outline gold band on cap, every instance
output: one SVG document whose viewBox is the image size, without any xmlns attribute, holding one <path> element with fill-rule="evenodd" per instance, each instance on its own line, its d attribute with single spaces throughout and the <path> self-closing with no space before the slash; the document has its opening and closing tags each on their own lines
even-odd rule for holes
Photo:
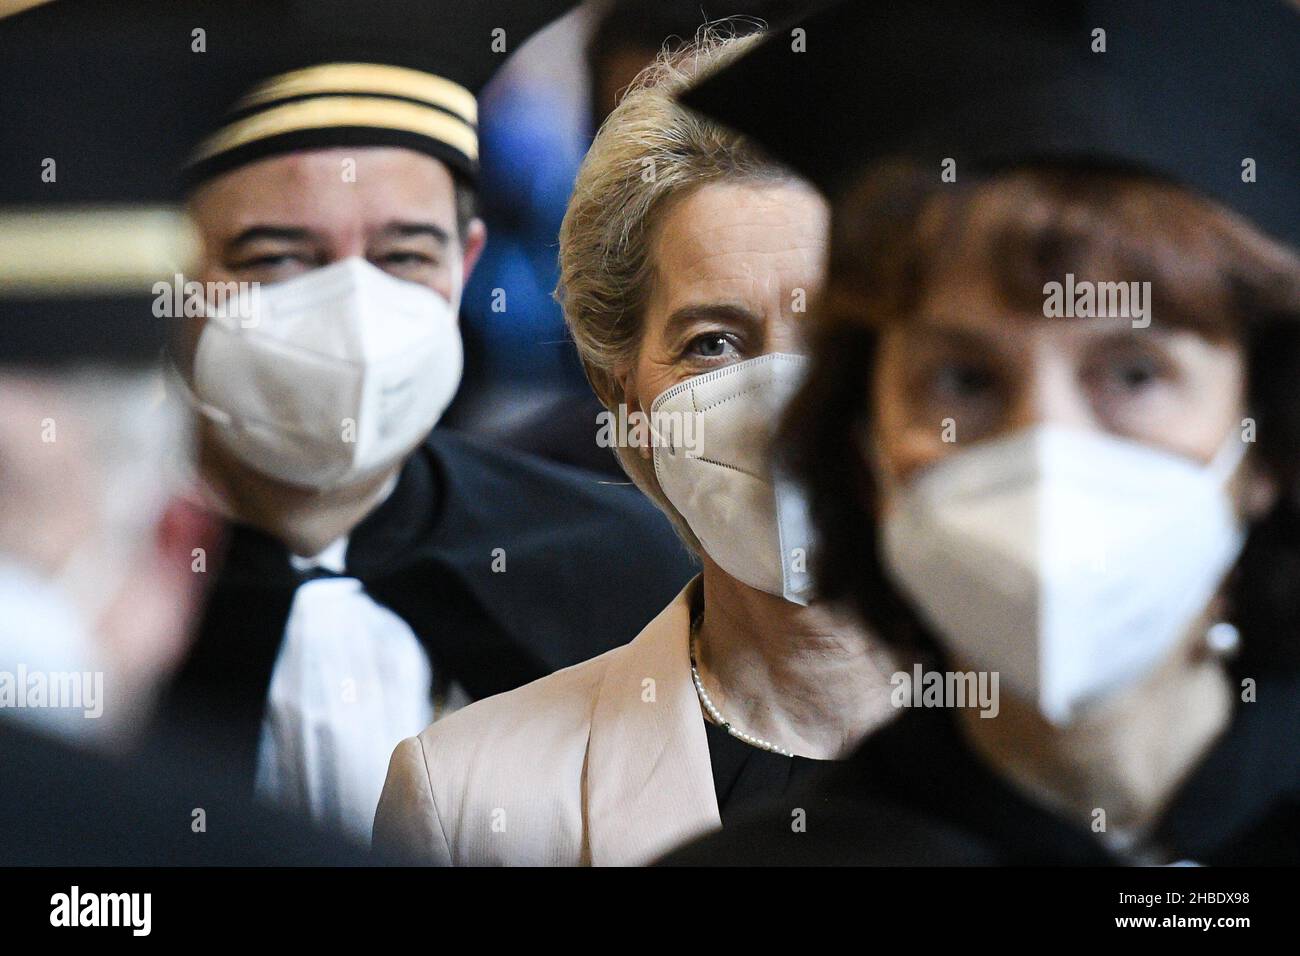
<svg viewBox="0 0 1300 956">
<path fill-rule="evenodd" d="M 330 63 L 306 68 L 279 75 L 257 86 L 236 105 L 236 111 L 278 100 L 324 94 L 339 94 L 393 96 L 420 101 L 454 114 L 471 126 L 477 124 L 477 102 L 474 94 L 464 87 L 444 77 L 409 68 L 383 64 L 357 63 Z"/>
<path fill-rule="evenodd" d="M 51 0 L 0 0 L 0 19 L 4 19 L 45 3 L 51 2 Z"/>
<path fill-rule="evenodd" d="M 346 127 L 387 129 L 417 134 L 445 144 L 474 162 L 478 161 L 477 100 L 468 89 L 444 77 L 414 69 L 385 64 L 347 62 L 323 64 L 281 74 L 256 86 L 233 107 L 235 112 L 253 111 L 229 123 L 201 143 L 189 161 L 192 166 L 252 143 L 290 133 Z"/>
<path fill-rule="evenodd" d="M 197 236 L 185 216 L 176 207 L 97 206 L 68 208 L 36 207 L 0 207 L 0 295 L 38 297 L 146 292 L 146 285 L 184 271 L 194 259 L 199 247 Z"/>
<path fill-rule="evenodd" d="M 247 144 L 286 133 L 317 129 L 345 127 L 365 127 L 398 130 L 423 135 L 447 144 L 475 162 L 478 156 L 478 138 L 474 130 L 460 119 L 444 112 L 414 103 L 373 96 L 327 96 L 283 104 L 235 121 L 200 144 L 190 162 L 197 163 Z"/>
</svg>

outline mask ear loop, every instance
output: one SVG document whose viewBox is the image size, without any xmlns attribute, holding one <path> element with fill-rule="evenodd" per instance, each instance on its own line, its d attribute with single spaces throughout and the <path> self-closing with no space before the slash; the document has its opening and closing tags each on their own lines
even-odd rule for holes
<svg viewBox="0 0 1300 956">
<path fill-rule="evenodd" d="M 801 486 L 783 470 L 773 468 L 773 493 L 775 497 L 778 539 L 782 569 L 783 598 L 802 607 L 811 604 L 812 580 L 806 564 L 811 561 L 814 535 L 808 502 Z M 796 548 L 802 549 L 806 569 L 799 571 L 794 568 L 794 552 Z"/>
<path fill-rule="evenodd" d="M 1221 488 L 1226 486 L 1237 472 L 1247 453 L 1247 444 L 1234 426 L 1229 431 L 1223 444 L 1207 467 L 1207 472 Z M 1224 617 L 1213 621 L 1208 627 L 1203 637 L 1204 648 L 1212 657 L 1225 661 L 1230 660 L 1238 654 L 1241 643 L 1241 635 L 1236 627 Z"/>
<path fill-rule="evenodd" d="M 668 454 L 674 457 L 677 453 L 677 444 L 675 440 L 675 430 L 670 427 L 667 439 L 658 426 L 664 420 L 660 410 L 668 402 L 679 395 L 693 392 L 699 375 L 669 387 L 659 394 L 652 402 L 650 412 L 641 411 L 647 424 L 652 455 L 660 448 L 666 449 Z M 701 418 L 699 413 L 692 411 L 695 421 L 693 426 L 699 435 Z M 655 456 L 656 477 L 658 477 L 658 460 Z"/>
<path fill-rule="evenodd" d="M 1247 452 L 1247 445 L 1234 426 L 1229 432 L 1224 442 L 1206 467 L 1209 474 L 1221 485 L 1226 485 L 1236 473 Z"/>
<path fill-rule="evenodd" d="M 202 400 L 189 385 L 170 358 L 165 365 L 166 389 L 175 388 L 185 403 L 196 415 L 221 424 L 230 424 L 234 419 L 229 413 Z"/>
</svg>

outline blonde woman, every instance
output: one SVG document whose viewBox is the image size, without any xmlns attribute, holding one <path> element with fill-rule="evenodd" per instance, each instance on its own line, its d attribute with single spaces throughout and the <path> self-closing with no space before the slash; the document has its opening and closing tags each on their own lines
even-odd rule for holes
<svg viewBox="0 0 1300 956">
<path fill-rule="evenodd" d="M 826 762 L 837 760 L 888 717 L 889 666 L 860 627 L 807 600 L 806 535 L 801 497 L 773 478 L 766 464 L 770 428 L 801 373 L 800 334 L 803 304 L 820 283 L 828 214 L 818 195 L 753 153 L 742 140 L 679 108 L 672 96 L 748 43 L 705 36 L 695 48 L 644 72 L 601 130 L 581 170 L 560 237 L 560 298 L 590 379 L 614 422 L 621 460 L 632 479 L 666 511 L 704 567 L 700 575 L 630 644 L 507 694 L 474 704 L 398 746 L 375 821 L 376 846 L 414 861 L 461 864 L 630 865 L 647 862 L 693 836 L 716 829 L 745 803 L 782 794 Z M 593 600 L 624 600 L 591 582 Z"/>
</svg>

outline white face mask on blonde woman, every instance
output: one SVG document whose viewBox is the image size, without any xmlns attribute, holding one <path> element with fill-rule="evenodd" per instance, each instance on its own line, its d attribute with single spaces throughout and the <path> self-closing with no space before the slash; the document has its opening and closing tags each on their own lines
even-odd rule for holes
<svg viewBox="0 0 1300 956">
<path fill-rule="evenodd" d="M 786 405 L 802 378 L 808 360 L 783 353 L 771 353 L 686 380 L 662 393 L 652 405 L 651 422 L 692 416 L 698 448 L 684 448 L 670 441 L 655 441 L 654 468 L 661 489 L 697 535 L 711 559 L 742 583 L 801 605 L 808 604 L 812 586 L 807 564 L 812 535 L 806 499 L 799 488 L 773 470 L 771 439 Z"/>
</svg>

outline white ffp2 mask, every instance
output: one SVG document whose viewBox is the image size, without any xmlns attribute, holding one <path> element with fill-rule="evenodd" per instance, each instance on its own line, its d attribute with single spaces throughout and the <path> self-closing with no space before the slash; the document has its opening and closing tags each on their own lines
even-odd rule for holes
<svg viewBox="0 0 1300 956">
<path fill-rule="evenodd" d="M 286 483 L 319 489 L 344 485 L 395 464 L 431 430 L 457 391 L 463 368 L 462 343 L 457 323 L 458 293 L 449 301 L 423 285 L 394 278 L 361 258 L 349 258 L 260 290 L 210 315 L 200 338 L 195 362 L 194 391 L 203 414 L 213 423 L 220 444 L 247 466 Z"/>
<path fill-rule="evenodd" d="M 947 651 L 969 666 L 999 672 L 1006 685 L 1057 724 L 1070 723 L 1080 707 L 1139 681 L 1184 637 L 1240 554 L 1245 534 L 1225 487 L 1244 454 L 1244 445 L 1234 432 L 1210 466 L 1137 443 L 1087 431 L 1040 425 L 1006 439 L 972 447 L 942 461 L 903 489 L 884 521 L 884 556 L 891 575 L 924 616 Z"/>
<path fill-rule="evenodd" d="M 798 487 L 773 470 L 769 454 L 773 433 L 784 409 L 803 376 L 808 359 L 796 355 L 772 353 L 688 379 L 664 391 L 652 404 L 651 419 L 660 435 L 672 427 L 663 416 L 693 416 L 697 448 L 686 448 L 656 441 L 653 453 L 656 476 L 665 496 L 682 515 L 710 557 L 729 574 L 745 584 L 802 605 L 808 605 L 811 585 L 808 569 L 811 529 L 805 498 Z"/>
</svg>

